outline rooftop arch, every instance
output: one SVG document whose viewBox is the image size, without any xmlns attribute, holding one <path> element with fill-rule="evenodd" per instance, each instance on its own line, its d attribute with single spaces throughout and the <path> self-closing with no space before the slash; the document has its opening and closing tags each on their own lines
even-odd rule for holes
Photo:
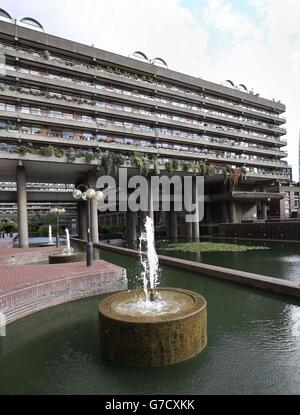
<svg viewBox="0 0 300 415">
<path fill-rule="evenodd" d="M 157 57 L 153 59 L 152 63 L 156 65 L 168 67 L 168 66 L 165 60 L 159 57 Z"/>
<path fill-rule="evenodd" d="M 44 29 L 42 25 L 35 19 L 30 17 L 24 17 L 17 20 L 17 24 L 32 28 L 37 30 L 44 31 Z"/>
<path fill-rule="evenodd" d="M 9 20 L 7 21 L 13 22 L 14 22 L 14 21 L 10 14 L 5 10 L 0 8 L 0 19 Z"/>
<path fill-rule="evenodd" d="M 132 55 L 132 57 L 137 59 L 149 62 L 149 60 L 146 54 L 140 51 L 135 51 Z"/>
</svg>

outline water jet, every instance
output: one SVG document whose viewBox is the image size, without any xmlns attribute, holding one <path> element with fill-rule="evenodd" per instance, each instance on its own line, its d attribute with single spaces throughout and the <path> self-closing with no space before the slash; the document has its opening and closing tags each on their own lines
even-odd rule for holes
<svg viewBox="0 0 300 415">
<path fill-rule="evenodd" d="M 146 232 L 140 236 L 140 258 L 142 270 L 143 289 L 128 291 L 115 294 L 104 299 L 99 306 L 100 341 L 102 353 L 105 358 L 127 365 L 146 367 L 164 366 L 178 363 L 189 359 L 200 353 L 205 347 L 207 343 L 207 302 L 200 294 L 188 290 L 173 288 L 159 288 L 158 273 L 158 259 L 155 248 L 153 220 L 147 216 L 145 223 Z M 142 251 L 143 244 L 146 244 L 146 252 Z"/>
</svg>

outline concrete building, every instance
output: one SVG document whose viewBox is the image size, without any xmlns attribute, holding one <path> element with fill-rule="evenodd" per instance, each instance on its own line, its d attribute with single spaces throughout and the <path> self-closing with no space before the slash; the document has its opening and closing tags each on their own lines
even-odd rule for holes
<svg viewBox="0 0 300 415">
<path fill-rule="evenodd" d="M 221 85 L 170 70 L 163 59 L 157 58 L 150 62 L 142 52 L 136 52 L 129 58 L 47 34 L 35 19 L 10 20 L 9 14 L 2 10 L 0 14 L 0 54 L 4 61 L 0 81 L 0 181 L 15 181 L 17 185 L 17 199 L 19 210 L 19 226 L 21 246 L 27 245 L 27 204 L 26 183 L 62 183 L 66 184 L 95 183 L 95 179 L 105 172 L 101 160 L 110 153 L 118 157 L 111 157 L 133 173 L 137 171 L 132 155 L 138 153 L 152 165 L 157 162 L 163 175 L 172 163 L 174 173 L 187 174 L 194 172 L 205 176 L 205 222 L 237 222 L 247 218 L 266 218 L 266 205 L 268 200 L 281 200 L 281 193 L 265 191 L 272 183 L 288 180 L 284 135 L 286 131 L 282 126 L 286 121 L 283 115 L 285 107 L 282 103 L 260 97 L 242 85 L 235 89 L 231 82 Z M 169 223 L 176 236 L 178 215 L 170 213 Z M 136 235 L 137 219 L 129 217 L 128 222 L 133 239 Z M 84 207 L 79 204 L 80 227 L 85 228 L 82 211 Z M 199 226 L 192 229 L 187 225 L 187 234 L 192 233 L 197 238 Z M 92 221 L 97 228 L 97 213 L 94 208 Z"/>
</svg>

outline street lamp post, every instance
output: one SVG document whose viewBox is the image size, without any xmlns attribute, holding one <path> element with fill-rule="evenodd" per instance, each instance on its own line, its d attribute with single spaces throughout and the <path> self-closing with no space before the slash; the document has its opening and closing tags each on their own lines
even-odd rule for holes
<svg viewBox="0 0 300 415">
<path fill-rule="evenodd" d="M 100 201 L 103 197 L 103 192 L 94 190 L 91 186 L 80 185 L 74 189 L 73 194 L 74 199 L 78 200 L 82 200 L 87 202 L 87 223 L 88 227 L 87 232 L 87 248 L 86 246 L 87 252 L 87 265 L 88 267 L 93 265 L 93 246 L 91 234 L 91 204 L 92 200 Z M 83 188 L 84 189 L 83 193 L 79 188 Z"/>
<path fill-rule="evenodd" d="M 50 210 L 50 213 L 56 214 L 56 246 L 58 249 L 59 245 L 59 215 L 65 213 L 65 209 L 61 208 L 54 208 Z"/>
</svg>

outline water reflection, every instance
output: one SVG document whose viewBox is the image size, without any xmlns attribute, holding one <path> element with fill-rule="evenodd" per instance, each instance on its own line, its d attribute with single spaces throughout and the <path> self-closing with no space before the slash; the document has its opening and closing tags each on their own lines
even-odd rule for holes
<svg viewBox="0 0 300 415">
<path fill-rule="evenodd" d="M 163 286 L 173 286 L 193 290 L 204 295 L 208 302 L 208 346 L 199 356 L 187 362 L 166 368 L 157 368 L 147 369 L 131 368 L 102 360 L 99 345 L 98 319 L 97 308 L 100 298 L 85 299 L 46 310 L 8 326 L 8 337 L 1 338 L 0 377 L 0 393 L 39 393 L 74 394 L 78 393 L 99 394 L 193 394 L 210 393 L 233 394 L 238 393 L 251 394 L 300 394 L 300 342 L 298 332 L 300 313 L 299 303 L 292 303 L 287 298 L 186 272 L 163 266 Z M 136 259 L 101 251 L 101 257 L 122 266 L 126 264 L 131 288 L 136 285 L 137 263 Z"/>
</svg>

